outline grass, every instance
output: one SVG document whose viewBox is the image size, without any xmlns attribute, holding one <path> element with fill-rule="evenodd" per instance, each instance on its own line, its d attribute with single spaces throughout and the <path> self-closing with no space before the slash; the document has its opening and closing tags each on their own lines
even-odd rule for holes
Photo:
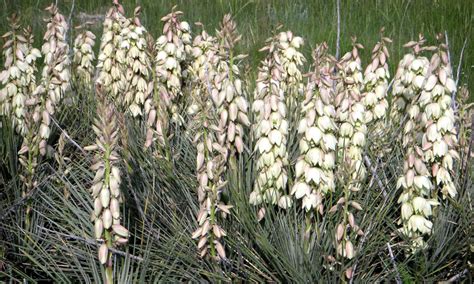
<svg viewBox="0 0 474 284">
<path fill-rule="evenodd" d="M 368 63 L 371 49 L 377 41 L 380 28 L 385 26 L 386 34 L 394 40 L 389 49 L 391 56 L 389 64 L 392 75 L 400 59 L 407 50 L 402 47 L 404 43 L 417 38 L 419 33 L 423 33 L 430 43 L 435 44 L 434 34 L 447 31 L 453 65 L 457 69 L 462 47 L 466 40 L 466 44 L 461 69 L 461 82 L 468 85 L 472 91 L 474 84 L 474 45 L 474 2 L 467 0 L 450 1 L 446 0 L 395 0 L 391 1 L 373 0 L 358 1 L 341 0 L 341 53 L 350 48 L 351 36 L 357 36 L 366 49 L 360 54 L 364 63 Z M 132 16 L 134 5 L 142 5 L 142 22 L 155 38 L 160 34 L 162 28 L 161 17 L 167 14 L 175 4 L 184 14 L 184 18 L 191 23 L 202 22 L 208 31 L 213 31 L 225 13 L 232 13 L 238 25 L 239 32 L 243 34 L 243 41 L 240 45 L 240 51 L 250 55 L 248 63 L 253 72 L 263 56 L 258 50 L 263 46 L 265 39 L 269 37 L 273 28 L 283 23 L 284 27 L 303 37 L 306 42 L 303 52 L 308 59 L 316 43 L 327 41 L 331 52 L 335 54 L 336 30 L 336 1 L 274 0 L 228 0 L 179 0 L 175 1 L 157 0 L 142 0 L 140 1 L 123 1 L 128 16 Z M 45 14 L 42 10 L 52 1 L 36 0 L 4 1 L 0 5 L 0 14 L 3 20 L 15 10 L 23 16 L 23 22 L 33 25 L 34 33 L 38 41 L 42 36 L 44 25 L 40 24 Z M 79 14 L 103 15 L 112 1 L 96 0 L 58 0 L 59 7 L 65 16 L 69 16 L 73 2 L 75 2 L 72 20 L 74 26 L 80 24 Z M 93 28 L 94 33 L 101 34 L 101 23 L 96 23 Z M 6 30 L 6 22 L 0 28 L 2 35 Z"/>
</svg>

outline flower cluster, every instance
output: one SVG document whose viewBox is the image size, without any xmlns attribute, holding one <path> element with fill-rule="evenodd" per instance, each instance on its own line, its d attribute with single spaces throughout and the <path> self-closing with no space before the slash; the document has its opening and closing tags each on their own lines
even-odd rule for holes
<svg viewBox="0 0 474 284">
<path fill-rule="evenodd" d="M 291 198 L 287 195 L 286 190 L 288 177 L 286 168 L 288 164 L 287 139 L 289 125 L 287 119 L 287 107 L 284 89 L 282 88 L 284 76 L 286 70 L 282 64 L 280 38 L 276 36 L 267 40 L 268 44 L 260 50 L 268 52 L 266 59 L 262 61 L 258 74 L 253 106 L 252 107 L 256 114 L 256 123 L 254 126 L 256 141 L 255 149 L 258 154 L 256 168 L 257 176 L 253 191 L 250 195 L 250 203 L 256 205 L 263 203 L 277 204 L 283 208 L 287 208 L 292 205 Z"/>
<path fill-rule="evenodd" d="M 337 146 L 335 117 L 336 113 L 334 105 L 334 96 L 332 74 L 334 67 L 334 59 L 327 54 L 327 46 L 324 42 L 322 45 L 317 46 L 313 53 L 314 65 L 314 71 L 311 73 L 306 90 L 306 98 L 301 106 L 301 111 L 304 115 L 299 124 L 298 131 L 301 136 L 299 144 L 299 149 L 300 155 L 296 164 L 295 169 L 296 181 L 292 188 L 291 194 L 298 199 L 302 199 L 302 207 L 308 212 L 314 209 L 323 215 L 323 199 L 325 195 L 335 190 L 335 180 L 334 173 L 336 162 L 336 146 Z"/>
<path fill-rule="evenodd" d="M 84 87 L 88 89 L 92 88 L 92 80 L 94 76 L 95 68 L 93 64 L 95 57 L 93 49 L 95 42 L 96 37 L 91 31 L 85 30 L 78 34 L 74 41 L 74 45 L 73 50 L 74 54 L 73 61 L 74 79 L 77 86 Z"/>
<path fill-rule="evenodd" d="M 407 108 L 415 98 L 416 92 L 413 88 L 414 87 L 413 82 L 416 79 L 415 85 L 419 88 L 425 79 L 418 76 L 420 66 L 411 66 L 412 62 L 414 61 L 417 54 L 422 51 L 431 49 L 432 48 L 422 47 L 426 40 L 420 33 L 418 42 L 412 41 L 406 44 L 405 47 L 413 47 L 413 53 L 405 54 L 399 63 L 394 79 L 392 91 L 392 100 L 390 114 L 391 123 L 395 125 L 403 124 L 402 118 L 407 112 Z M 421 64 L 421 66 L 425 66 L 425 59 L 427 58 L 422 57 L 423 62 L 417 60 L 417 64 Z M 417 70 L 415 73 L 414 68 Z"/>
<path fill-rule="evenodd" d="M 147 113 L 151 107 L 151 102 L 150 95 L 152 91 L 151 70 L 150 59 L 147 50 L 146 30 L 139 21 L 140 7 L 136 7 L 134 14 L 134 19 L 127 21 L 128 25 L 122 26 L 120 35 L 122 39 L 116 55 L 117 60 L 122 64 L 125 75 L 126 82 L 124 91 L 123 106 L 130 112 L 133 117 L 141 116 Z"/>
<path fill-rule="evenodd" d="M 189 59 L 192 47 L 192 38 L 190 32 L 190 25 L 185 21 L 180 21 L 179 17 L 182 15 L 182 11 L 173 11 L 161 19 L 164 22 L 163 33 L 156 41 L 155 46 L 156 57 L 155 58 L 155 69 L 157 80 L 157 89 L 161 101 L 166 107 L 171 117 L 171 121 L 181 124 L 184 122 L 182 117 L 180 117 L 180 112 L 183 104 L 182 99 L 183 94 L 182 90 L 183 86 L 184 69 L 186 69 L 186 60 Z"/>
<path fill-rule="evenodd" d="M 457 131 L 455 127 L 455 117 L 451 95 L 457 89 L 453 78 L 451 66 L 448 57 L 446 44 L 442 43 L 438 48 L 438 52 L 433 55 L 430 62 L 430 71 L 433 73 L 428 77 L 424 86 L 423 91 L 419 99 L 420 106 L 423 110 L 421 119 L 424 127 L 424 134 L 422 140 L 422 148 L 424 152 L 424 160 L 432 169 L 433 183 L 440 188 L 443 198 L 456 196 L 456 189 L 451 175 L 453 170 L 453 159 L 459 159 L 459 155 L 456 149 L 458 142 L 457 135 Z"/>
<path fill-rule="evenodd" d="M 303 93 L 302 74 L 300 69 L 305 61 L 303 54 L 299 50 L 302 46 L 304 41 L 301 37 L 292 35 L 294 34 L 290 31 L 285 32 L 280 32 L 278 35 L 278 48 L 279 56 L 283 70 L 282 74 L 281 87 L 285 94 L 286 103 L 289 108 L 292 109 L 302 100 Z"/>
<path fill-rule="evenodd" d="M 331 209 L 330 213 L 342 209 L 342 221 L 337 225 L 335 234 L 336 240 L 337 254 L 350 259 L 354 257 L 355 251 L 353 242 L 356 237 L 353 233 L 359 235 L 363 234 L 356 222 L 354 214 L 351 212 L 351 208 L 362 210 L 361 206 L 357 202 L 353 200 L 353 194 L 361 189 L 362 183 L 366 175 L 366 169 L 363 160 L 363 150 L 366 144 L 366 140 L 367 130 L 365 114 L 365 107 L 362 101 L 362 92 L 364 84 L 360 59 L 358 49 L 363 48 L 361 44 L 357 43 L 354 37 L 352 51 L 346 53 L 337 64 L 339 71 L 339 79 L 336 88 L 337 96 L 335 101 L 337 108 L 336 119 L 339 126 L 339 132 L 337 154 L 337 162 L 341 166 L 339 174 L 342 179 L 343 189 L 343 195 Z"/>
<path fill-rule="evenodd" d="M 66 34 L 68 27 L 63 15 L 59 13 L 58 9 L 54 4 L 45 9 L 51 13 L 50 17 L 47 21 L 47 30 L 44 36 L 44 43 L 42 47 L 42 52 L 44 55 L 44 65 L 42 73 L 42 84 L 37 87 L 34 93 L 38 100 L 39 112 L 41 116 L 41 125 L 39 129 L 39 134 L 42 139 L 39 146 L 41 155 L 46 155 L 47 142 L 51 131 L 50 127 L 51 117 L 55 112 L 62 99 L 63 96 L 70 86 L 70 61 L 68 56 L 69 46 L 66 40 Z"/>
<path fill-rule="evenodd" d="M 4 87 L 0 91 L 0 116 L 5 116 L 11 119 L 12 125 L 20 135 L 25 136 L 27 131 L 26 122 L 27 109 L 26 104 L 35 88 L 36 59 L 42 56 L 39 50 L 32 47 L 33 39 L 30 29 L 25 29 L 22 33 L 19 24 L 19 18 L 14 15 L 9 18 L 11 30 L 2 36 L 6 42 L 3 46 L 4 65 L 4 69 L 0 74 L 0 81 Z"/>
<path fill-rule="evenodd" d="M 387 61 L 389 54 L 386 45 L 392 41 L 386 37 L 382 37 L 382 39 L 377 43 L 372 51 L 371 62 L 364 71 L 364 89 L 365 93 L 362 100 L 366 108 L 366 123 L 373 123 L 376 129 L 383 129 L 383 124 L 377 122 L 383 122 L 387 112 L 388 106 L 387 95 L 388 85 L 388 81 L 390 78 Z"/>
<path fill-rule="evenodd" d="M 91 168 L 95 173 L 90 191 L 94 201 L 94 209 L 91 215 L 91 219 L 94 223 L 95 238 L 103 242 L 99 249 L 98 254 L 99 261 L 107 267 L 112 267 L 112 260 L 110 249 L 118 245 L 124 244 L 128 242 L 129 231 L 120 224 L 120 203 L 122 198 L 120 190 L 121 179 L 121 175 L 119 167 L 120 161 L 120 156 L 118 152 L 118 146 L 119 132 L 116 120 L 115 109 L 112 104 L 107 102 L 100 85 L 96 85 L 98 100 L 97 115 L 93 127 L 94 132 L 97 137 L 95 144 L 85 147 L 87 151 L 94 151 L 94 162 Z"/>
<path fill-rule="evenodd" d="M 366 172 L 362 157 L 363 149 L 366 143 L 366 139 L 367 129 L 365 117 L 366 110 L 362 100 L 363 78 L 360 58 L 357 50 L 363 46 L 354 42 L 352 51 L 346 53 L 338 64 L 339 68 L 340 78 L 336 87 L 337 97 L 336 96 L 337 115 L 337 122 L 339 126 L 338 151 L 338 160 L 341 165 L 345 165 L 343 170 L 349 171 L 350 187 L 352 191 L 358 191 L 360 186 L 360 182 L 365 178 Z"/>
<path fill-rule="evenodd" d="M 155 89 L 155 96 L 153 99 L 152 109 L 149 114 L 147 122 L 147 137 L 145 146 L 148 147 L 153 143 L 156 134 L 158 140 L 161 145 L 165 145 L 165 139 L 168 135 L 169 120 L 171 115 L 171 121 L 181 124 L 185 121 L 181 115 L 181 111 L 183 95 L 183 80 L 186 74 L 187 64 L 190 59 L 192 50 L 192 39 L 190 33 L 190 25 L 185 21 L 180 21 L 179 17 L 183 14 L 181 11 L 174 11 L 174 7 L 172 12 L 161 19 L 164 23 L 163 34 L 156 41 L 153 48 L 154 53 Z"/>
<path fill-rule="evenodd" d="M 97 67 L 98 71 L 98 81 L 103 87 L 106 95 L 114 99 L 117 105 L 121 105 L 123 99 L 122 97 L 127 83 L 125 77 L 125 72 L 123 72 L 121 63 L 118 61 L 117 54 L 120 48 L 122 39 L 121 34 L 122 27 L 127 26 L 129 21 L 124 16 L 124 10 L 120 4 L 116 4 L 107 12 L 103 25 L 103 29 Z"/>
<path fill-rule="evenodd" d="M 406 45 L 408 47 L 413 47 L 414 53 L 413 60 L 407 64 L 407 73 L 412 74 L 410 80 L 410 86 L 406 85 L 406 89 L 412 91 L 406 97 L 412 98 L 409 104 L 406 108 L 407 114 L 407 119 L 403 126 L 403 139 L 402 144 L 406 150 L 406 156 L 403 169 L 403 175 L 399 177 L 397 184 L 397 188 L 401 187 L 403 191 L 398 200 L 401 205 L 401 217 L 400 222 L 403 227 L 399 229 L 401 233 L 409 238 L 411 242 L 411 246 L 414 251 L 425 246 L 423 235 L 430 234 L 433 223 L 429 220 L 432 215 L 432 207 L 438 205 L 437 201 L 430 198 L 433 187 L 431 180 L 431 174 L 424 160 L 424 153 L 422 148 L 421 139 L 423 132 L 423 125 L 422 121 L 423 111 L 426 105 L 426 101 L 423 97 L 427 93 L 426 89 L 433 89 L 427 83 L 427 79 L 429 75 L 430 63 L 426 57 L 418 55 L 419 52 L 432 49 L 428 47 L 421 47 L 425 40 L 421 36 L 419 42 L 411 42 Z"/>
<path fill-rule="evenodd" d="M 193 232 L 192 238 L 199 239 L 197 246 L 202 258 L 209 253 L 212 258 L 219 260 L 226 259 L 225 250 L 221 238 L 227 234 L 218 223 L 218 215 L 225 217 L 231 207 L 221 202 L 220 197 L 222 190 L 226 183 L 224 179 L 224 173 L 226 169 L 227 148 L 218 143 L 217 137 L 220 130 L 217 124 L 221 124 L 216 111 L 215 95 L 216 90 L 213 85 L 218 76 L 215 69 L 219 64 L 220 59 L 217 53 L 217 44 L 215 38 L 204 31 L 193 40 L 193 62 L 190 69 L 193 87 L 192 95 L 193 101 L 187 112 L 195 117 L 193 125 L 197 130 L 193 141 L 196 143 L 197 153 L 197 161 L 198 199 L 200 203 L 200 209 L 197 216 L 198 226 L 197 230 Z"/>
<path fill-rule="evenodd" d="M 220 59 L 216 69 L 216 78 L 212 83 L 213 90 L 211 94 L 220 119 L 218 127 L 220 131 L 218 137 L 219 142 L 223 147 L 227 148 L 231 157 L 236 153 L 242 153 L 243 149 L 243 141 L 244 127 L 251 125 L 247 115 L 248 109 L 248 103 L 245 94 L 245 90 L 240 75 L 240 69 L 236 62 L 245 57 L 241 55 L 234 56 L 234 46 L 240 40 L 241 36 L 237 34 L 235 22 L 231 18 L 230 14 L 226 14 L 221 24 L 221 28 L 217 35 L 219 42 L 219 49 L 218 54 Z"/>
</svg>

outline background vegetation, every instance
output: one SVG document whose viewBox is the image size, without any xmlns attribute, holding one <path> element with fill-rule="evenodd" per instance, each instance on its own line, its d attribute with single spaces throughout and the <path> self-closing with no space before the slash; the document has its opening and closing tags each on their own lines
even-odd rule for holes
<svg viewBox="0 0 474 284">
<path fill-rule="evenodd" d="M 272 29 L 282 23 L 285 28 L 305 38 L 304 55 L 309 58 L 315 44 L 324 41 L 328 42 L 330 52 L 334 55 L 337 30 L 336 1 L 274 0 L 174 0 L 136 0 L 134 1 L 124 1 L 123 5 L 130 15 L 136 5 L 142 6 L 142 21 L 152 35 L 156 37 L 162 29 L 161 17 L 169 12 L 175 4 L 184 14 L 189 23 L 202 22 L 209 32 L 216 29 L 224 14 L 231 13 L 238 24 L 239 31 L 243 36 L 243 40 L 239 47 L 241 52 L 251 55 L 248 64 L 254 70 L 264 55 L 258 51 L 271 34 Z M 408 41 L 416 38 L 420 32 L 431 42 L 435 42 L 435 33 L 447 31 L 452 55 L 453 68 L 457 68 L 461 51 L 466 40 L 466 45 L 462 65 L 462 82 L 468 84 L 471 90 L 473 86 L 474 54 L 473 38 L 474 34 L 474 2 L 469 0 L 458 0 L 454 1 L 444 0 L 395 0 L 391 1 L 375 0 L 341 0 L 341 51 L 347 50 L 351 44 L 351 36 L 355 35 L 366 48 L 361 54 L 363 62 L 368 62 L 371 49 L 377 41 L 380 28 L 385 27 L 386 35 L 395 41 L 388 47 L 392 57 L 390 67 L 392 75 L 398 62 L 406 51 L 402 46 Z M 37 39 L 41 38 L 45 28 L 42 21 L 45 14 L 43 10 L 52 1 L 44 0 L 2 0 L 0 14 L 4 20 L 14 11 L 22 14 L 24 23 L 32 25 Z M 75 5 L 72 15 L 73 25 L 78 25 L 85 15 L 102 17 L 105 13 L 111 1 L 105 0 L 57 0 L 59 8 L 67 18 L 70 14 L 73 1 Z M 94 34 L 100 34 L 102 29 L 100 20 L 93 27 Z M 0 32 L 4 33 L 7 27 L 6 23 L 0 26 Z"/>
</svg>

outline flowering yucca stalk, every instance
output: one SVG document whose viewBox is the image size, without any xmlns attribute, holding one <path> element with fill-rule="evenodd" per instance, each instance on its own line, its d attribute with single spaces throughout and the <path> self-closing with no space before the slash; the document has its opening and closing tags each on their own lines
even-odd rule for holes
<svg viewBox="0 0 474 284">
<path fill-rule="evenodd" d="M 433 49 L 430 47 L 422 47 L 425 41 L 421 34 L 418 42 L 412 41 L 404 46 L 413 48 L 413 60 L 407 64 L 407 68 L 406 72 L 410 72 L 410 85 L 406 85 L 406 90 L 412 92 L 411 94 L 406 94 L 406 97 L 412 98 L 407 107 L 407 119 L 403 126 L 403 139 L 402 144 L 406 151 L 403 171 L 403 175 L 399 177 L 397 184 L 397 188 L 401 187 L 403 191 L 398 200 L 401 205 L 401 218 L 399 222 L 403 225 L 399 230 L 402 234 L 409 238 L 411 243 L 409 244 L 413 252 L 426 246 L 422 236 L 431 234 L 432 222 L 429 220 L 432 215 L 432 207 L 440 204 L 434 199 L 430 199 L 433 188 L 433 184 L 431 181 L 431 172 L 428 168 L 424 160 L 424 155 L 421 138 L 422 138 L 424 125 L 423 118 L 423 110 L 427 101 L 422 97 L 426 94 L 425 90 L 429 74 L 430 64 L 429 60 L 425 57 L 418 54 L 422 51 Z"/>
<path fill-rule="evenodd" d="M 356 42 L 356 38 L 352 38 L 353 46 L 352 51 L 346 53 L 337 64 L 339 71 L 339 79 L 336 88 L 337 96 L 335 101 L 337 108 L 336 120 L 339 124 L 339 133 L 337 153 L 337 162 L 340 166 L 339 174 L 341 178 L 341 185 L 343 188 L 343 195 L 331 209 L 330 212 L 342 210 L 342 219 L 336 228 L 336 238 L 337 254 L 350 259 L 355 256 L 354 242 L 358 235 L 363 235 L 356 222 L 354 214 L 351 212 L 353 209 L 362 210 L 361 206 L 354 199 L 353 195 L 359 191 L 366 176 L 366 170 L 363 161 L 363 151 L 366 143 L 367 127 L 365 123 L 365 107 L 362 102 L 363 78 L 361 64 L 358 49 L 363 48 L 362 45 Z"/>
<path fill-rule="evenodd" d="M 97 115 L 93 127 L 94 132 L 97 136 L 96 143 L 84 148 L 89 151 L 94 151 L 94 164 L 90 167 L 96 173 L 92 182 L 91 193 L 94 200 L 94 209 L 91 215 L 91 219 L 94 223 L 94 230 L 95 238 L 101 241 L 102 243 L 98 251 L 98 260 L 106 267 L 106 283 L 113 283 L 112 256 L 110 249 L 127 243 L 129 234 L 128 230 L 121 225 L 120 203 L 122 199 L 120 188 L 121 181 L 120 164 L 120 156 L 118 150 L 119 131 L 117 125 L 115 113 L 116 111 L 112 103 L 107 102 L 100 85 L 96 86 L 96 94 L 98 98 Z"/>
<path fill-rule="evenodd" d="M 127 21 L 128 25 L 122 26 L 120 46 L 116 54 L 117 61 L 122 64 L 124 69 L 126 82 L 124 90 L 125 94 L 122 101 L 124 107 L 130 112 L 133 117 L 142 116 L 148 113 L 151 107 L 151 100 L 150 95 L 152 91 L 151 70 L 150 59 L 147 50 L 146 30 L 141 24 L 139 18 L 141 8 L 137 7 L 134 12 L 134 19 Z"/>
<path fill-rule="evenodd" d="M 423 89 L 424 89 L 419 99 L 421 108 L 423 109 L 422 120 L 424 127 L 424 134 L 422 140 L 422 148 L 424 152 L 424 160 L 431 168 L 433 179 L 433 183 L 437 189 L 441 191 L 443 199 L 449 196 L 453 198 L 457 194 L 452 175 L 454 159 L 459 159 L 459 155 L 456 150 L 458 142 L 455 124 L 455 117 L 451 95 L 457 89 L 453 78 L 451 65 L 449 61 L 446 44 L 441 43 L 438 48 L 438 52 L 433 55 L 430 62 L 430 71 L 433 73 L 428 77 Z M 438 35 L 438 40 L 444 39 L 442 35 Z M 436 194 L 432 198 L 437 199 Z"/>
<path fill-rule="evenodd" d="M 155 64 L 155 69 L 157 80 L 157 87 L 160 98 L 167 108 L 172 121 L 181 124 L 184 122 L 180 114 L 183 104 L 183 89 L 183 72 L 186 68 L 185 64 L 187 59 L 189 60 L 192 47 L 192 39 L 190 33 L 190 25 L 185 21 L 180 21 L 179 17 L 183 14 L 181 11 L 174 11 L 174 7 L 172 12 L 161 19 L 164 22 L 163 33 L 156 41 L 155 46 L 156 53 Z"/>
<path fill-rule="evenodd" d="M 403 124 L 402 118 L 407 112 L 407 108 L 412 102 L 417 92 L 413 88 L 413 81 L 417 75 L 415 71 L 410 67 L 416 56 L 421 50 L 427 50 L 426 47 L 421 47 L 426 41 L 420 33 L 418 42 L 411 41 L 404 46 L 407 47 L 413 47 L 412 53 L 405 54 L 399 63 L 394 79 L 392 91 L 392 100 L 390 112 L 390 119 L 394 125 L 398 125 Z M 424 81 L 419 76 L 415 85 L 420 86 Z M 423 62 L 417 61 L 420 64 L 424 65 L 426 58 L 422 58 Z M 412 66 L 418 68 L 421 66 Z"/>
<path fill-rule="evenodd" d="M 281 32 L 278 35 L 278 49 L 283 69 L 282 76 L 281 87 L 285 93 L 286 104 L 291 109 L 295 109 L 299 102 L 301 102 L 303 98 L 302 74 L 300 69 L 305 61 L 306 61 L 303 55 L 299 50 L 303 44 L 303 38 L 296 36 L 295 37 L 291 31 Z"/>
<path fill-rule="evenodd" d="M 181 11 L 174 11 L 174 6 L 172 12 L 161 19 L 164 23 L 163 34 L 156 41 L 153 48 L 155 55 L 154 62 L 155 90 L 152 109 L 148 118 L 147 140 L 145 146 L 150 147 L 156 134 L 158 142 L 163 145 L 168 135 L 169 120 L 175 123 L 181 124 L 185 121 L 181 114 L 184 104 L 183 91 L 184 77 L 186 77 L 187 61 L 191 59 L 192 45 L 192 39 L 190 33 L 190 25 L 185 21 L 180 21 L 179 17 L 183 14 Z"/>
<path fill-rule="evenodd" d="M 218 215 L 225 217 L 231 207 L 222 203 L 220 199 L 221 192 L 226 183 L 224 179 L 224 175 L 228 150 L 217 142 L 218 128 L 218 116 L 210 95 L 215 91 L 211 83 L 217 78 L 215 68 L 218 64 L 217 45 L 215 38 L 203 31 L 194 40 L 193 56 L 194 60 L 190 70 L 193 81 L 192 97 L 194 101 L 188 110 L 189 114 L 194 116 L 194 126 L 197 131 L 193 140 L 197 149 L 197 162 L 196 167 L 198 184 L 198 199 L 200 203 L 200 209 L 197 216 L 198 228 L 192 235 L 192 239 L 199 239 L 197 247 L 202 258 L 209 253 L 212 259 L 221 260 L 226 258 L 225 250 L 221 238 L 227 234 L 218 223 Z"/>
<path fill-rule="evenodd" d="M 364 74 L 364 85 L 365 83 L 364 92 L 365 90 L 362 101 L 366 108 L 366 122 L 373 124 L 375 130 L 380 133 L 384 128 L 383 120 L 384 122 L 388 107 L 388 102 L 386 98 L 390 76 L 387 62 L 389 55 L 386 45 L 392 42 L 391 39 L 382 36 L 380 41 L 377 43 L 372 51 L 371 59 L 372 59 L 371 63 L 366 67 Z M 381 35 L 383 32 L 382 28 Z"/>
<path fill-rule="evenodd" d="M 300 155 L 295 167 L 296 181 L 292 188 L 291 193 L 298 199 L 302 199 L 302 206 L 307 213 L 307 222 L 306 226 L 307 234 L 311 230 L 313 217 L 318 211 L 321 216 L 324 212 L 323 199 L 328 193 L 335 191 L 335 178 L 334 173 L 336 161 L 335 151 L 337 146 L 335 117 L 336 113 L 334 105 L 334 95 L 332 73 L 334 69 L 334 65 L 335 59 L 327 54 L 327 44 L 324 43 L 317 46 L 313 53 L 314 65 L 314 70 L 310 75 L 306 91 L 306 98 L 302 103 L 300 107 L 301 111 L 304 115 L 299 124 L 298 131 L 301 136 L 299 144 L 299 151 Z"/>
<path fill-rule="evenodd" d="M 11 30 L 1 37 L 7 42 L 3 45 L 4 69 L 0 74 L 0 80 L 4 87 L 0 92 L 0 116 L 4 116 L 11 120 L 12 124 L 18 134 L 25 136 L 27 132 L 25 118 L 27 110 L 26 103 L 35 87 L 35 83 L 36 59 L 42 56 L 38 49 L 32 47 L 33 38 L 29 29 L 26 29 L 22 34 L 19 23 L 19 19 L 15 14 L 8 18 Z"/>
<path fill-rule="evenodd" d="M 73 61 L 74 80 L 76 84 L 76 88 L 84 88 L 87 90 L 92 90 L 92 80 L 94 76 L 95 68 L 93 62 L 95 59 L 95 55 L 93 49 L 95 42 L 96 37 L 91 31 L 85 30 L 78 34 L 74 41 L 74 45 L 73 50 L 74 54 Z M 80 26 L 76 29 L 80 29 L 83 27 Z"/>
<path fill-rule="evenodd" d="M 37 70 L 36 65 L 36 59 L 41 56 L 40 51 L 33 47 L 33 36 L 30 26 L 22 32 L 25 40 L 25 49 L 21 51 L 25 59 L 25 65 L 21 77 L 19 78 L 21 83 L 18 87 L 18 91 L 24 93 L 24 113 L 21 133 L 23 137 L 22 146 L 18 153 L 19 157 L 19 161 L 23 168 L 20 174 L 20 179 L 23 183 L 22 197 L 25 198 L 37 184 L 35 177 L 36 168 L 38 163 L 39 150 L 39 146 L 41 138 L 38 134 L 40 114 L 39 110 L 36 106 L 37 102 L 37 98 L 32 95 L 36 87 L 35 74 Z M 28 204 L 26 208 L 25 224 L 27 231 L 30 226 L 30 216 L 31 208 Z M 17 48 L 21 44 L 16 44 Z"/>
<path fill-rule="evenodd" d="M 65 92 L 70 88 L 70 61 L 68 57 L 69 46 L 66 41 L 67 24 L 63 16 L 59 12 L 57 7 L 54 4 L 45 9 L 51 13 L 50 18 L 46 20 L 47 24 L 47 30 L 44 36 L 44 43 L 42 47 L 42 52 L 44 55 L 44 65 L 42 73 L 42 82 L 36 89 L 34 93 L 38 100 L 39 112 L 41 116 L 41 125 L 39 129 L 39 134 L 42 139 L 39 146 L 41 155 L 46 155 L 47 141 L 51 131 L 50 127 L 51 117 L 55 112 L 61 101 Z"/>
<path fill-rule="evenodd" d="M 47 24 L 47 30 L 44 36 L 44 43 L 41 50 L 44 55 L 44 65 L 42 73 L 43 80 L 52 74 L 55 79 L 50 81 L 48 86 L 44 86 L 47 90 L 49 99 L 54 107 L 60 103 L 65 93 L 70 88 L 70 61 L 68 56 L 69 46 L 66 40 L 66 34 L 68 30 L 68 25 L 63 15 L 59 13 L 58 9 L 54 4 L 45 9 L 51 14 L 49 19 L 46 20 Z"/>
<path fill-rule="evenodd" d="M 266 59 L 263 60 L 259 69 L 254 97 L 253 109 L 256 113 L 256 122 L 254 129 L 256 140 L 255 150 L 258 154 L 256 166 L 257 177 L 254 185 L 254 189 L 250 195 L 250 203 L 254 205 L 259 205 L 262 203 L 277 204 L 283 208 L 289 208 L 292 204 L 292 200 L 287 194 L 287 182 L 288 178 L 287 173 L 288 159 L 287 144 L 288 132 L 287 109 L 285 93 L 282 87 L 283 83 L 283 75 L 286 71 L 282 65 L 281 52 L 279 45 L 279 37 L 275 36 L 267 40 L 267 45 L 260 50 L 268 52 Z"/>
<path fill-rule="evenodd" d="M 122 27 L 127 26 L 129 20 L 124 17 L 124 11 L 122 6 L 116 2 L 114 5 L 107 13 L 103 24 L 103 30 L 98 58 L 97 70 L 98 70 L 98 81 L 102 85 L 107 96 L 111 97 L 117 105 L 121 105 L 123 98 L 123 92 L 127 83 L 125 77 L 125 73 L 117 57 L 117 53 L 120 48 L 120 45 L 122 41 L 121 33 Z"/>
<path fill-rule="evenodd" d="M 235 153 L 243 153 L 243 128 L 249 126 L 250 122 L 247 115 L 248 105 L 242 81 L 240 78 L 241 73 L 239 65 L 235 63 L 246 56 L 242 55 L 234 55 L 234 47 L 241 37 L 236 30 L 236 25 L 229 14 L 226 14 L 221 24 L 221 28 L 217 35 L 219 42 L 219 55 L 220 59 L 216 69 L 217 74 L 216 80 L 213 81 L 213 86 L 215 90 L 211 94 L 214 103 L 220 118 L 218 126 L 220 130 L 218 137 L 220 145 L 228 149 L 230 158 L 235 157 Z"/>
</svg>

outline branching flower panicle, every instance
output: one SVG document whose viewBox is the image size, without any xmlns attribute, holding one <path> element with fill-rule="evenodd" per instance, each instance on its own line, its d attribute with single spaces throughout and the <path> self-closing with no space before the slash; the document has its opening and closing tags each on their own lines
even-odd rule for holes
<svg viewBox="0 0 474 284">
<path fill-rule="evenodd" d="M 167 107 L 171 120 L 176 123 L 182 124 L 184 122 L 180 112 L 183 107 L 183 83 L 184 71 L 186 68 L 186 61 L 189 60 L 192 47 L 192 39 L 190 33 L 190 25 L 185 21 L 180 21 L 179 17 L 183 14 L 181 11 L 173 11 L 161 19 L 164 23 L 163 34 L 156 40 L 155 47 L 156 52 L 155 63 L 155 70 L 157 78 L 157 88 L 161 101 Z"/>
<path fill-rule="evenodd" d="M 458 142 L 455 124 L 455 116 L 451 94 L 457 90 L 453 77 L 451 65 L 448 56 L 448 46 L 444 43 L 440 43 L 438 50 L 432 57 L 430 61 L 430 69 L 432 73 L 427 79 L 420 97 L 420 106 L 423 110 L 422 116 L 422 120 L 424 127 L 424 133 L 421 146 L 424 152 L 424 160 L 431 168 L 433 179 L 433 184 L 441 191 L 443 199 L 449 196 L 453 199 L 457 193 L 452 176 L 454 159 L 459 159 L 459 155 L 456 150 Z M 438 40 L 442 40 L 444 36 L 438 35 Z M 433 195 L 433 199 L 438 198 Z"/>
<path fill-rule="evenodd" d="M 418 74 L 410 67 L 419 68 L 418 63 L 424 65 L 424 59 L 420 58 L 423 62 L 417 61 L 417 66 L 411 66 L 417 54 L 421 51 L 427 48 L 422 46 L 426 41 L 420 33 L 418 42 L 412 41 L 403 46 L 406 47 L 413 47 L 412 53 L 405 54 L 399 63 L 394 79 L 392 91 L 392 99 L 390 113 L 390 119 L 395 126 L 402 124 L 403 126 L 403 116 L 407 113 L 407 109 L 417 92 L 412 88 L 414 87 L 413 82 Z M 416 84 L 418 86 L 423 83 L 422 79 L 418 76 Z M 415 69 L 417 70 L 419 73 L 419 69 Z"/>
<path fill-rule="evenodd" d="M 285 94 L 286 104 L 290 109 L 294 108 L 295 109 L 298 103 L 302 101 L 303 97 L 303 89 L 301 67 L 306 60 L 301 52 L 299 51 L 304 42 L 302 38 L 298 36 L 294 36 L 290 30 L 286 32 L 280 32 L 278 35 L 278 51 L 280 55 L 281 64 L 283 68 L 282 77 L 282 82 L 281 87 Z"/>
<path fill-rule="evenodd" d="M 161 19 L 164 23 L 163 34 L 156 41 L 154 45 L 154 56 L 155 94 L 153 100 L 153 106 L 148 119 L 147 140 L 145 146 L 150 147 L 155 138 L 163 145 L 168 134 L 169 121 L 183 125 L 184 121 L 181 113 L 186 101 L 183 95 L 184 80 L 188 72 L 187 68 L 192 56 L 192 40 L 189 22 L 184 21 L 180 21 L 181 11 L 175 11 L 173 6 L 173 11 Z"/>
</svg>

